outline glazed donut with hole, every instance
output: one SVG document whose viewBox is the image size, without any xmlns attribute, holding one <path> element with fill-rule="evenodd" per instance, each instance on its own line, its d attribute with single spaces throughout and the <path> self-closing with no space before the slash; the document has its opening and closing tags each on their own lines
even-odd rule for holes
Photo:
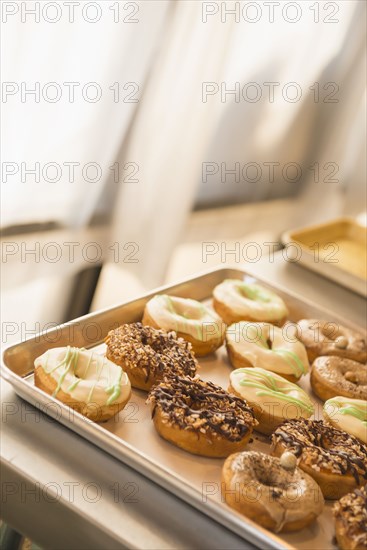
<svg viewBox="0 0 367 550">
<path fill-rule="evenodd" d="M 307 418 L 311 417 L 314 413 L 314 406 L 312 402 L 305 391 L 297 385 L 292 383 L 280 376 L 260 368 L 241 368 L 231 372 L 230 377 L 230 383 L 228 391 L 246 400 L 253 409 L 255 416 L 259 423 L 255 430 L 269 436 L 284 420 L 302 417 Z"/>
<path fill-rule="evenodd" d="M 157 295 L 150 300 L 146 304 L 142 321 L 144 325 L 148 325 L 158 329 L 163 329 L 167 331 L 175 331 L 178 337 L 181 337 L 190 342 L 193 350 L 196 356 L 203 356 L 213 352 L 223 344 L 225 328 L 223 321 L 216 313 L 201 303 L 195 300 L 165 295 Z"/>
<path fill-rule="evenodd" d="M 213 307 L 227 325 L 229 325 L 244 320 L 258 322 L 264 321 L 281 326 L 285 321 L 289 313 L 284 301 L 276 294 L 272 291 L 258 284 L 245 282 L 235 279 L 227 279 L 215 287 L 213 293 Z"/>
<path fill-rule="evenodd" d="M 351 399 L 338 396 L 325 402 L 323 409 L 324 420 L 336 428 L 344 431 L 356 437 L 365 444 L 367 445 L 367 400 Z"/>
<path fill-rule="evenodd" d="M 367 354 L 366 335 L 360 333 L 333 322 L 323 320 L 309 319 L 302 319 L 297 323 L 298 327 L 298 337 L 304 344 L 307 350 L 310 363 L 320 356 L 336 356 L 353 360 L 362 363 L 367 362 Z"/>
<path fill-rule="evenodd" d="M 286 324 L 282 329 L 267 323 L 252 323 L 243 321 L 234 324 L 226 329 L 226 343 L 229 359 L 234 368 L 259 367 L 282 376 L 291 382 L 295 382 L 308 372 L 309 366 L 307 354 L 304 346 L 294 335 L 294 328 L 291 324 L 288 332 Z"/>
<path fill-rule="evenodd" d="M 222 474 L 222 495 L 228 505 L 247 517 L 266 528 L 276 532 L 286 532 L 297 531 L 312 523 L 323 511 L 324 499 L 320 489 L 317 484 L 312 478 L 297 467 L 297 461 L 292 453 L 286 453 L 280 458 L 269 456 L 263 453 L 250 451 L 230 455 L 224 463 Z"/>
<path fill-rule="evenodd" d="M 367 366 L 352 360 L 332 356 L 328 357 L 320 357 L 315 360 L 312 366 L 310 379 L 312 390 L 321 400 L 325 401 L 334 397 L 339 396 L 350 398 L 367 400 Z"/>
<path fill-rule="evenodd" d="M 91 351 L 68 346 L 50 349 L 34 361 L 35 369 L 34 373 L 35 385 L 41 389 L 90 419 L 97 422 L 105 421 L 111 418 L 124 408 L 130 397 L 131 387 L 128 377 L 121 367 L 110 361 L 105 357 Z"/>
</svg>

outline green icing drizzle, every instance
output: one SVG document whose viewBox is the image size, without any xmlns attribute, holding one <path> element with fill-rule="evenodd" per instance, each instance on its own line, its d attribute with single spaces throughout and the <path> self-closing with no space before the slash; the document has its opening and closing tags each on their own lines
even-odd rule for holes
<svg viewBox="0 0 367 550">
<path fill-rule="evenodd" d="M 77 386 L 81 380 L 82 379 L 78 378 L 68 387 L 67 391 L 70 392 L 74 390 Z"/>
<path fill-rule="evenodd" d="M 308 399 L 305 393 L 305 399 L 303 400 L 290 396 L 285 393 L 288 390 L 292 390 L 303 391 L 297 386 L 290 383 L 287 386 L 280 390 L 276 383 L 276 379 L 269 374 L 264 372 L 255 371 L 253 368 L 246 371 L 246 369 L 238 369 L 239 372 L 243 372 L 250 378 L 256 379 L 254 381 L 242 379 L 239 385 L 244 386 L 257 388 L 256 395 L 263 396 L 270 396 L 287 402 L 296 404 L 311 414 L 314 412 L 314 408 L 312 404 L 308 402 Z M 264 385 L 268 386 L 268 389 L 264 389 Z"/>
<path fill-rule="evenodd" d="M 196 339 L 202 341 L 204 340 L 203 330 L 203 326 L 201 322 L 195 319 L 191 319 L 191 318 L 177 312 L 175 308 L 172 300 L 170 296 L 166 295 L 159 295 L 165 300 L 168 311 L 172 314 L 173 317 L 178 318 L 178 320 L 174 322 L 173 329 L 177 332 L 183 332 L 190 333 L 193 326 L 196 332 Z M 199 308 L 202 314 L 207 314 L 207 309 L 199 302 L 197 302 L 198 310 Z M 182 331 L 179 328 L 179 323 L 184 327 Z"/>
<path fill-rule="evenodd" d="M 64 370 L 60 376 L 55 390 L 51 396 L 56 397 L 61 388 L 63 382 L 67 374 L 70 370 L 73 365 L 73 373 L 75 370 L 79 355 L 79 350 L 76 348 L 72 348 L 68 345 L 64 359 L 49 372 L 52 372 L 61 367 L 64 366 Z"/>
<path fill-rule="evenodd" d="M 346 404 L 338 408 L 337 412 L 344 415 L 349 415 L 354 417 L 361 421 L 367 425 L 367 404 L 364 410 L 356 405 L 350 404 Z M 338 406 L 341 403 L 332 399 L 331 399 L 326 403 Z"/>
<path fill-rule="evenodd" d="M 70 385 L 67 390 L 69 392 L 73 391 L 86 375 L 92 362 L 93 354 L 92 352 L 84 370 L 83 376 L 80 379 L 75 376 L 80 351 L 85 351 L 84 348 L 80 349 L 68 346 L 66 350 L 65 356 L 56 366 L 49 370 L 46 369 L 49 357 L 48 353 L 46 357 L 45 371 L 49 374 L 64 366 L 64 369 L 60 376 L 55 390 L 52 395 L 56 397 L 61 388 L 66 376 L 69 371 L 73 372 L 75 379 Z M 106 393 L 110 395 L 105 403 L 108 405 L 112 404 L 121 394 L 121 382 L 123 371 L 120 367 L 118 376 L 115 382 L 106 389 Z M 98 372 L 98 364 L 96 364 L 96 371 L 98 375 L 97 379 L 93 385 L 88 395 L 87 402 L 88 404 L 91 400 L 93 392 L 101 377 L 103 369 L 105 366 L 105 357 Z M 110 371 L 107 372 L 110 376 Z"/>
<path fill-rule="evenodd" d="M 276 349 L 278 350 L 273 350 L 273 352 L 282 357 L 283 357 L 288 364 L 294 372 L 296 376 L 307 373 L 306 372 L 306 370 L 302 362 L 298 356 L 294 353 L 288 350 L 282 349 Z"/>
<path fill-rule="evenodd" d="M 107 394 L 110 394 L 110 396 L 107 400 L 107 405 L 109 405 L 113 403 L 120 396 L 121 392 L 121 386 L 122 372 L 123 374 L 122 368 L 119 373 L 118 377 L 114 384 L 110 386 L 105 390 Z"/>
<path fill-rule="evenodd" d="M 249 299 L 266 303 L 270 302 L 272 299 L 272 297 L 269 292 L 263 290 L 256 286 L 250 285 L 245 283 L 241 283 L 239 286 L 240 289 L 243 290 L 246 295 Z"/>
</svg>

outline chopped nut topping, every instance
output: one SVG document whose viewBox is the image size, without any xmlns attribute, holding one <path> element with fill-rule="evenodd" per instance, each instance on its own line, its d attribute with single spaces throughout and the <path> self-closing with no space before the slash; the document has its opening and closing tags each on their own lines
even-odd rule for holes
<svg viewBox="0 0 367 550">
<path fill-rule="evenodd" d="M 176 425 L 183 429 L 194 431 L 216 437 L 222 437 L 231 441 L 240 441 L 257 422 L 254 417 L 252 408 L 247 405 L 246 401 L 228 393 L 222 388 L 210 382 L 205 382 L 198 377 L 192 378 L 187 378 L 176 376 L 171 376 L 151 389 L 147 402 L 153 403 L 153 418 L 158 407 L 164 420 L 171 425 Z"/>
<path fill-rule="evenodd" d="M 353 547 L 367 547 L 367 484 L 364 487 L 356 489 L 355 491 L 344 496 L 338 502 L 334 504 L 333 513 L 336 520 L 342 522 L 342 527 L 347 537 L 353 539 Z"/>
<path fill-rule="evenodd" d="M 293 452 L 306 465 L 317 471 L 326 470 L 335 474 L 350 474 L 354 476 L 358 484 L 361 484 L 363 479 L 367 479 L 367 446 L 353 436 L 326 424 L 322 421 L 315 421 L 303 419 L 287 420 L 277 428 L 272 437 L 273 446 L 280 442 L 286 447 L 288 451 Z"/>
<path fill-rule="evenodd" d="M 144 326 L 140 323 L 132 323 L 123 325 L 109 332 L 105 340 L 107 347 L 107 357 L 116 363 L 128 369 L 141 368 L 145 373 L 147 382 L 151 376 L 163 375 L 170 371 L 174 374 L 195 376 L 198 364 L 191 350 L 191 344 L 183 339 L 177 337 L 175 332 L 167 332 L 163 330 L 158 330 L 148 326 Z"/>
</svg>

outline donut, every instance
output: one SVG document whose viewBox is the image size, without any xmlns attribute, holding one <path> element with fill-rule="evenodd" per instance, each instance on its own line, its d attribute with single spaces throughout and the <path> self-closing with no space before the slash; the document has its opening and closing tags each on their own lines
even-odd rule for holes
<svg viewBox="0 0 367 550">
<path fill-rule="evenodd" d="M 34 381 L 36 386 L 90 419 L 97 422 L 107 421 L 124 408 L 130 397 L 131 387 L 128 377 L 121 367 L 110 361 L 105 357 L 91 351 L 68 346 L 50 349 L 35 359 Z"/>
<path fill-rule="evenodd" d="M 252 283 L 246 283 L 237 279 L 227 279 L 213 289 L 213 304 L 214 308 L 223 321 L 228 325 L 244 320 L 257 322 L 264 321 L 281 326 L 285 321 L 289 313 L 284 301 L 276 294 L 268 289 L 258 284 Z"/>
<path fill-rule="evenodd" d="M 192 348 L 196 356 L 202 356 L 207 355 L 213 352 L 223 344 L 224 336 L 224 329 L 223 322 L 219 316 L 213 311 L 196 300 L 188 299 L 165 295 L 157 295 L 150 300 L 146 304 L 142 321 L 144 325 L 148 325 L 158 329 L 160 328 L 169 331 L 174 330 L 178 336 L 183 338 L 192 344 Z"/>
<path fill-rule="evenodd" d="M 298 327 L 298 337 L 304 344 L 307 350 L 310 363 L 320 356 L 336 356 L 353 360 L 362 363 L 367 362 L 367 354 L 366 337 L 362 334 L 333 322 L 329 322 L 324 320 L 308 319 L 302 319 L 297 323 Z"/>
<path fill-rule="evenodd" d="M 341 498 L 339 501 L 334 504 L 333 513 L 335 524 L 335 528 L 336 538 L 338 545 L 341 550 L 365 550 L 367 547 L 367 484 L 365 486 L 357 489 Z"/>
<path fill-rule="evenodd" d="M 234 324 L 227 328 L 226 333 L 226 343 L 229 359 L 234 368 L 251 367 L 260 367 L 280 375 L 290 381 L 295 382 L 303 375 L 307 373 L 309 369 L 309 364 L 307 354 L 304 346 L 292 333 L 292 337 L 288 334 L 287 325 L 282 329 L 274 326 L 268 323 L 260 323 L 246 322 L 242 321 Z"/>
<path fill-rule="evenodd" d="M 320 489 L 315 481 L 311 477 L 296 466 L 296 461 L 291 453 L 285 453 L 282 458 L 272 457 L 260 452 L 249 451 L 233 454 L 226 459 L 222 472 L 222 497 L 229 506 L 267 529 L 277 532 L 285 532 L 298 531 L 313 522 L 323 511 L 324 499 Z"/>
<path fill-rule="evenodd" d="M 342 430 L 356 437 L 365 444 L 367 444 L 367 400 L 350 399 L 339 396 L 327 400 L 323 408 L 323 413 L 325 421 L 337 428 Z"/>
<path fill-rule="evenodd" d="M 284 420 L 302 417 L 307 419 L 314 414 L 314 405 L 304 390 L 276 374 L 272 373 L 260 368 L 241 368 L 231 372 L 230 377 L 230 384 L 228 391 L 246 400 L 253 409 L 256 418 L 259 423 L 256 430 L 269 436 Z"/>
<path fill-rule="evenodd" d="M 280 457 L 286 450 L 294 453 L 298 459 L 298 466 L 313 477 L 320 486 L 325 498 L 330 499 L 338 499 L 357 487 L 367 482 L 367 447 L 356 438 L 321 421 L 301 419 L 288 420 L 276 429 L 272 437 L 272 455 Z"/>
<path fill-rule="evenodd" d="M 139 323 L 132 323 L 123 325 L 109 332 L 105 340 L 107 347 L 106 355 L 110 360 L 119 365 L 125 370 L 133 387 L 147 391 L 164 376 L 170 373 L 191 376 L 195 375 L 198 364 L 191 351 L 191 344 L 181 338 L 177 338 L 175 332 L 168 332 L 143 325 Z"/>
<path fill-rule="evenodd" d="M 329 356 L 331 357 L 320 357 L 315 360 L 312 366 L 310 379 L 313 392 L 322 400 L 325 401 L 331 398 L 338 396 L 355 399 L 362 399 L 367 400 L 367 366 L 352 360 Z"/>
<path fill-rule="evenodd" d="M 176 376 L 170 376 L 152 388 L 149 394 L 147 402 L 151 404 L 154 426 L 161 437 L 180 448 L 193 454 L 210 457 L 225 457 L 232 453 L 243 449 L 247 443 L 253 430 L 257 423 L 252 410 L 245 401 L 228 393 L 220 387 L 210 382 L 205 382 L 197 377 L 193 378 Z"/>
</svg>

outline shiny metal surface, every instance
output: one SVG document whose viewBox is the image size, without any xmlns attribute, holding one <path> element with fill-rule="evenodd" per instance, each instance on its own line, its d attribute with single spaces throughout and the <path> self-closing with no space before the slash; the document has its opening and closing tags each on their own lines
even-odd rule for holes
<svg viewBox="0 0 367 550">
<path fill-rule="evenodd" d="M 21 378 L 31 371 L 33 358 L 42 351 L 42 346 L 51 347 L 50 338 L 56 337 L 56 331 L 52 331 L 46 335 L 48 339 L 45 343 L 45 335 L 11 347 L 5 352 L 4 357 L 8 367 L 3 373 L 7 379 L 11 381 L 18 393 L 41 409 L 44 408 L 49 415 L 56 415 L 58 420 L 126 463 L 130 464 L 138 470 L 180 496 L 219 522 L 260 546 L 266 543 L 268 548 L 286 547 L 285 543 L 273 536 L 247 525 L 245 520 L 240 521 L 227 511 L 220 510 L 210 504 L 205 508 L 192 490 L 183 487 L 179 480 L 170 478 L 144 459 L 138 456 L 134 450 L 125 445 L 122 453 L 121 441 L 117 442 L 101 427 L 88 422 L 74 413 L 70 418 L 70 410 L 58 404 L 54 410 L 49 404 L 51 399 L 30 385 Z M 103 312 L 91 315 L 64 326 L 58 334 L 56 345 L 60 345 L 64 338 L 69 338 L 65 343 L 70 341 L 70 327 L 73 327 L 73 345 L 90 345 L 90 341 L 82 343 L 83 327 L 91 326 L 97 315 L 105 331 L 109 330 L 112 319 L 114 324 L 139 319 L 144 303 L 149 296 L 131 303 Z M 198 278 L 194 286 L 187 282 L 170 288 L 170 292 L 184 296 L 190 296 L 200 299 L 208 297 L 214 285 L 225 277 L 234 276 L 234 272 L 228 271 L 217 271 Z M 70 439 L 70 443 L 73 447 L 75 441 L 88 448 L 88 466 L 93 465 L 92 459 L 99 463 L 113 460 L 105 454 L 74 435 L 56 422 L 52 422 L 41 413 L 42 422 L 48 422 L 46 447 L 50 448 L 50 441 L 59 443 L 55 434 L 50 435 L 50 430 L 62 430 L 63 438 Z M 305 304 L 295 297 L 288 294 L 287 301 L 292 311 L 292 316 L 307 313 L 320 316 L 323 312 L 311 304 Z M 60 463 L 54 477 L 57 478 L 58 472 L 68 464 L 68 458 L 63 450 L 60 455 Z M 74 513 L 79 519 L 81 510 L 86 503 L 80 501 L 75 505 Z M 105 537 L 110 536 L 115 526 L 115 522 L 111 520 L 105 528 L 106 532 Z M 233 539 L 230 546 L 219 545 L 218 547 L 235 547 L 239 541 L 237 536 L 229 534 Z M 15 414 L 11 415 L 7 410 L 8 423 L 12 417 L 18 427 L 19 417 Z M 23 426 L 24 438 L 29 432 L 29 420 Z M 100 479 L 106 468 L 101 471 L 96 471 L 96 479 Z M 41 453 L 34 449 L 33 455 L 36 462 Z M 70 463 L 75 468 L 75 457 L 72 452 Z M 167 525 L 167 533 L 172 531 L 173 525 Z M 89 457 L 99 452 L 99 459 Z M 126 545 L 130 547 L 132 540 L 127 540 Z M 102 517 L 106 519 L 107 515 L 103 509 Z M 213 546 L 213 541 L 221 538 L 211 540 L 208 547 Z M 335 321 L 340 320 L 334 315 L 330 314 Z M 141 533 L 135 532 L 136 541 Z M 81 462 L 85 465 L 84 452 Z M 163 548 L 162 541 L 159 546 L 148 546 Z M 136 545 L 140 547 L 145 547 L 144 543 Z M 122 544 L 121 536 L 116 539 Z M 222 529 L 223 535 L 229 531 Z M 62 417 L 58 416 L 62 408 Z M 98 547 L 98 538 L 94 539 Z M 239 271 L 236 276 L 242 276 Z M 68 448 L 62 444 L 62 449 Z M 177 541 L 180 535 L 176 533 Z M 195 544 L 189 547 L 196 548 Z M 30 457 L 25 457 L 28 462 Z M 167 499 L 167 493 L 163 493 Z M 9 370 L 10 365 L 13 370 Z"/>
<path fill-rule="evenodd" d="M 285 244 L 294 244 L 297 248 L 296 252 L 299 256 L 298 263 L 316 272 L 365 297 L 367 296 L 367 278 L 366 274 L 367 262 L 366 254 L 367 240 L 367 229 L 352 218 L 344 217 L 321 224 L 289 231 L 283 234 L 282 239 Z"/>
</svg>

